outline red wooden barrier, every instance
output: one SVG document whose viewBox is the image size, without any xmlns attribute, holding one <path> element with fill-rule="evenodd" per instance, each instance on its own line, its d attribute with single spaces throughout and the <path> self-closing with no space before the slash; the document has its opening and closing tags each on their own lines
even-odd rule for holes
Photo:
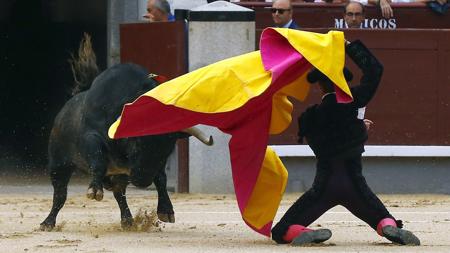
<svg viewBox="0 0 450 253">
<path fill-rule="evenodd" d="M 369 144 L 390 145 L 450 145 L 450 30 L 419 30 L 415 29 L 397 30 L 370 30 L 357 29 L 344 31 L 347 39 L 361 39 L 374 53 L 384 65 L 384 74 L 378 92 L 366 110 L 366 118 L 373 120 L 375 125 L 370 134 Z M 271 137 L 271 144 L 296 144 L 297 138 L 296 133 L 298 125 L 294 122 L 283 134 Z M 318 90 L 313 87 L 310 95 L 304 103 L 296 103 L 294 115 L 295 121 L 306 106 L 320 101 Z M 357 83 L 361 75 L 359 71 L 349 58 L 346 62 L 355 75 L 353 83 Z M 325 32 L 327 29 L 315 29 L 316 32 Z"/>
</svg>

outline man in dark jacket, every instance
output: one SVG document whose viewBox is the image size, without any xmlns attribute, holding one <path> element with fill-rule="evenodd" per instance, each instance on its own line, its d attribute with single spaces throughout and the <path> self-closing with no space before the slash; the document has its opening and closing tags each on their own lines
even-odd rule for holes
<svg viewBox="0 0 450 253">
<path fill-rule="evenodd" d="M 274 0 L 272 6 L 271 11 L 274 24 L 277 27 L 282 28 L 299 29 L 299 27 L 293 19 L 293 8 L 291 2 L 291 0 Z"/>
<path fill-rule="evenodd" d="M 331 237 L 331 231 L 327 229 L 313 230 L 306 228 L 328 210 L 337 205 L 341 205 L 345 207 L 353 214 L 368 224 L 382 236 L 396 243 L 412 245 L 420 245 L 420 240 L 409 231 L 403 230 L 401 221 L 394 218 L 368 186 L 362 173 L 361 155 L 364 151 L 364 143 L 368 137 L 366 127 L 362 119 L 357 118 L 358 109 L 366 106 L 375 94 L 383 72 L 383 67 L 365 46 L 359 41 L 347 43 L 346 50 L 347 54 L 363 72 L 360 85 L 352 88 L 353 102 L 349 103 L 337 103 L 334 85 L 323 73 L 315 69 L 307 75 L 309 83 L 318 83 L 323 94 L 321 103 L 308 108 L 299 118 L 299 141 L 306 139 L 317 158 L 317 169 L 315 178 L 311 189 L 304 193 L 289 209 L 278 223 L 272 230 L 272 238 L 278 243 L 291 243 L 295 245 L 323 242 Z M 351 72 L 344 68 L 344 75 L 348 82 L 352 77 Z"/>
</svg>

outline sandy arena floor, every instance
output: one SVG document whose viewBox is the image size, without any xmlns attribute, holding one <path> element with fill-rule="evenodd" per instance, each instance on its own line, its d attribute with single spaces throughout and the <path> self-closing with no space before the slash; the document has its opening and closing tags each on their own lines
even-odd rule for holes
<svg viewBox="0 0 450 253">
<path fill-rule="evenodd" d="M 123 231 L 120 227 L 120 216 L 118 207 L 111 192 L 106 192 L 104 200 L 100 202 L 88 200 L 84 195 L 87 184 L 69 184 L 69 195 L 66 204 L 58 217 L 56 231 L 50 232 L 39 231 L 39 224 L 47 216 L 51 206 L 52 187 L 45 183 L 28 185 L 8 184 L 2 179 L 0 186 L 0 252 L 212 252 L 216 253 L 223 252 L 450 252 L 450 195 L 385 195 L 380 197 L 394 216 L 403 220 L 407 229 L 415 232 L 422 242 L 422 246 L 410 247 L 394 245 L 379 236 L 366 225 L 341 207 L 334 208 L 319 219 L 312 227 L 329 227 L 333 232 L 333 237 L 322 245 L 299 248 L 286 245 L 277 245 L 269 239 L 259 235 L 248 228 L 241 220 L 233 195 L 171 194 L 176 214 L 176 224 L 162 224 L 158 227 L 138 227 L 131 231 Z M 127 200 L 135 217 L 140 208 L 149 214 L 156 209 L 156 192 L 129 188 Z M 290 194 L 285 196 L 276 220 L 298 196 Z"/>
</svg>

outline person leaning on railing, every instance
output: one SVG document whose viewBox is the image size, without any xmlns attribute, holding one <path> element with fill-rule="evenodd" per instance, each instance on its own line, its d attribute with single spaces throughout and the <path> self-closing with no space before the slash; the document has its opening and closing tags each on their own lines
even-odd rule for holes
<svg viewBox="0 0 450 253">
<path fill-rule="evenodd" d="M 360 2 L 363 4 L 368 4 L 366 3 L 373 4 L 379 6 L 382 14 L 383 18 L 392 18 L 394 15 L 393 10 L 391 6 L 391 3 L 414 3 L 421 2 L 423 3 L 434 2 L 442 6 L 449 5 L 447 4 L 448 0 L 361 0 Z"/>
</svg>

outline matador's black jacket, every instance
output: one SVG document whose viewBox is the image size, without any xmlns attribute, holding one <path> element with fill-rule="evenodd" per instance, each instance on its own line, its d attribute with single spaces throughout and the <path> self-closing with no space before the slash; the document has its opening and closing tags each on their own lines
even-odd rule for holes
<svg viewBox="0 0 450 253">
<path fill-rule="evenodd" d="M 346 47 L 346 53 L 356 64 L 362 70 L 363 74 L 359 85 L 350 89 L 353 96 L 353 102 L 347 104 L 337 103 L 335 94 L 330 94 L 325 96 L 321 104 L 309 107 L 299 118 L 299 140 L 301 143 L 304 137 L 318 159 L 330 158 L 334 156 L 345 155 L 349 153 L 362 153 L 364 150 L 363 145 L 368 137 L 366 128 L 364 124 L 363 120 L 357 118 L 358 108 L 365 107 L 375 94 L 383 72 L 383 67 L 365 46 L 359 41 L 354 41 Z"/>
<path fill-rule="evenodd" d="M 368 137 L 366 128 L 363 121 L 357 117 L 358 108 L 365 107 L 375 94 L 383 72 L 383 67 L 367 48 L 359 41 L 354 41 L 346 47 L 346 53 L 353 60 L 363 73 L 359 86 L 351 88 L 354 101 L 346 104 L 337 103 L 335 94 L 331 93 L 324 96 L 320 104 L 309 107 L 299 118 L 299 141 L 306 139 L 317 158 L 317 171 L 312 187 L 307 191 L 289 208 L 285 214 L 272 230 L 272 239 L 279 243 L 287 243 L 282 239 L 290 225 L 296 224 L 304 226 L 308 226 L 328 210 L 337 205 L 341 205 L 348 209 L 353 214 L 367 223 L 375 230 L 379 221 L 385 218 L 393 218 L 381 202 L 369 188 L 362 173 L 361 155 L 364 151 L 364 143 Z M 398 227 L 402 227 L 401 221 L 397 221 Z"/>
</svg>

